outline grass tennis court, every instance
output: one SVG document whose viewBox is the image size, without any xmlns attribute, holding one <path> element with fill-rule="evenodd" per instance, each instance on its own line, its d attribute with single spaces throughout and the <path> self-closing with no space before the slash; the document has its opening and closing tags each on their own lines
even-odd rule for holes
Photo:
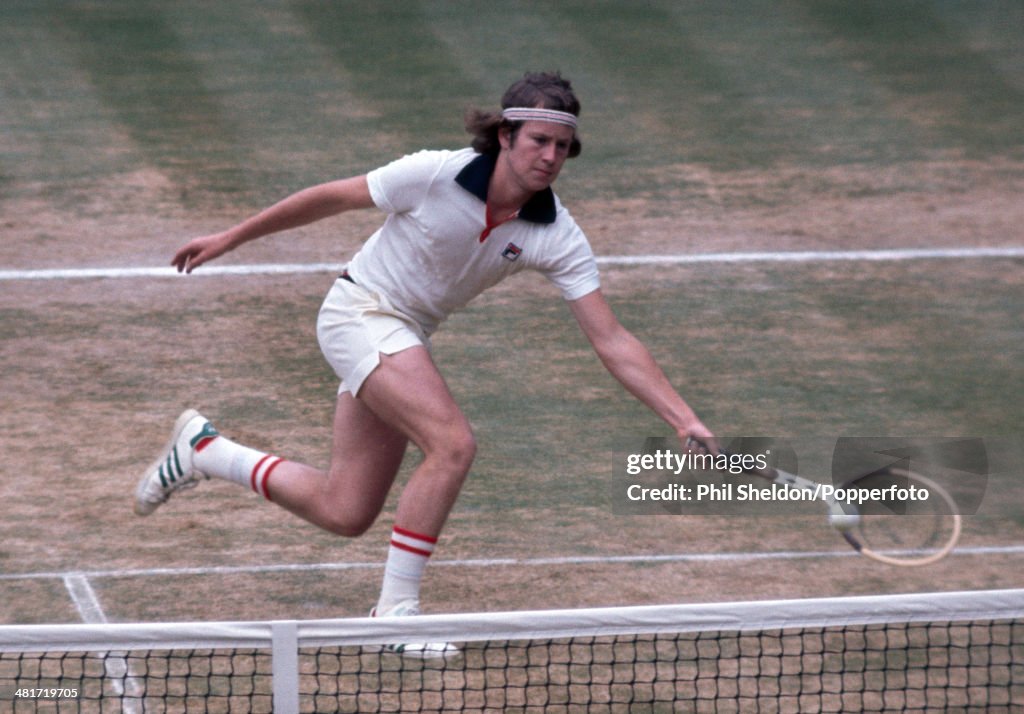
<svg viewBox="0 0 1024 714">
<path fill-rule="evenodd" d="M 583 101 L 583 155 L 567 166 L 556 188 L 602 255 L 681 255 L 744 251 L 1021 247 L 1024 221 L 1024 78 L 1019 3 L 914 2 L 582 3 L 270 3 L 12 2 L 0 7 L 0 270 L 161 265 L 188 236 L 218 229 L 304 184 L 360 172 L 419 147 L 462 147 L 461 112 L 469 104 L 489 105 L 525 69 L 556 67 L 572 78 Z M 75 583 L 90 588 L 103 617 L 116 621 L 293 618 L 363 615 L 375 599 L 393 506 L 366 537 L 349 543 L 326 535 L 223 483 L 205 483 L 144 521 L 130 513 L 133 484 L 183 406 L 199 407 L 228 435 L 292 458 L 325 463 L 335 382 L 315 343 L 314 314 L 333 274 L 4 281 L 0 293 L 0 456 L 0 622 L 78 622 Z M 427 609 L 444 612 L 1019 587 L 1024 518 L 1016 492 L 995 493 L 967 523 L 962 554 L 922 571 L 898 571 L 848 557 L 816 509 L 796 519 L 612 517 L 606 494 L 615 440 L 664 431 L 603 372 L 551 287 L 530 276 L 504 284 L 452 319 L 434 340 L 438 362 L 478 433 L 481 453 L 438 550 L 424 589 Z M 1019 479 L 1024 295 L 1020 258 L 607 266 L 603 284 L 623 322 L 641 336 L 707 423 L 722 434 L 977 436 L 998 439 L 993 466 Z M 248 246 L 222 264 L 341 262 L 351 255 L 379 219 L 369 212 Z"/>
</svg>

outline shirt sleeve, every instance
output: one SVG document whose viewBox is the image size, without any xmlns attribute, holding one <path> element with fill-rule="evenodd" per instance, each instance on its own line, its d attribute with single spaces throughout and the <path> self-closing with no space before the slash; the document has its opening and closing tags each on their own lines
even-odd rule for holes
<svg viewBox="0 0 1024 714">
<path fill-rule="evenodd" d="M 592 292 L 600 287 L 600 278 L 596 260 L 588 240 L 583 232 L 567 214 L 559 217 L 559 222 L 567 221 L 566 229 L 553 243 L 552 251 L 539 271 L 560 290 L 564 299 L 570 301 L 579 299 Z"/>
<path fill-rule="evenodd" d="M 431 183 L 443 165 L 445 152 L 440 151 L 422 151 L 402 157 L 368 173 L 367 180 L 371 196 L 376 206 L 387 213 L 401 213 L 411 211 L 421 204 L 426 196 Z"/>
</svg>

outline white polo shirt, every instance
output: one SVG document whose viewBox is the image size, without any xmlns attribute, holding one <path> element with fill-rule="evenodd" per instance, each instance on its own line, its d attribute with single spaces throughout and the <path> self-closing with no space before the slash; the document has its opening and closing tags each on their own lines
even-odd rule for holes
<svg viewBox="0 0 1024 714">
<path fill-rule="evenodd" d="M 486 224 L 487 189 L 495 159 L 467 148 L 459 151 L 424 151 L 404 157 L 368 174 L 369 191 L 376 205 L 388 214 L 387 219 L 354 256 L 347 268 L 355 283 L 387 296 L 394 307 L 418 322 L 429 336 L 448 315 L 467 304 L 478 294 L 516 272 L 529 269 L 542 273 L 558 287 L 566 300 L 579 299 L 600 287 L 597 265 L 585 235 L 549 188 L 533 196 L 515 219 L 497 226 L 481 241 Z"/>
</svg>

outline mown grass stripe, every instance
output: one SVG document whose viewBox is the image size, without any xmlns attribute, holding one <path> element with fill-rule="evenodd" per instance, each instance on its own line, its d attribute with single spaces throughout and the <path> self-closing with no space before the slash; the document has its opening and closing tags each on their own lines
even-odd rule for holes
<svg viewBox="0 0 1024 714">
<path fill-rule="evenodd" d="M 549 12 L 555 13 L 594 49 L 591 61 L 600 64 L 602 75 L 619 86 L 631 101 L 619 120 L 627 126 L 643 127 L 635 136 L 635 160 L 638 164 L 663 163 L 668 159 L 746 166 L 765 165 L 779 158 L 779 148 L 757 140 L 760 130 L 772 121 L 753 96 L 737 91 L 714 54 L 707 51 L 697 39 L 702 31 L 701 26 L 683 26 L 664 3 L 630 3 L 602 4 L 600 12 L 592 12 L 590 2 L 561 2 L 550 6 Z"/>
<path fill-rule="evenodd" d="M 1019 128 L 1024 121 L 1024 91 L 1005 79 L 985 53 L 976 50 L 967 43 L 964 28 L 945 22 L 937 5 L 926 2 L 887 2 L 883 0 L 864 0 L 853 4 L 839 0 L 804 0 L 808 16 L 828 30 L 836 40 L 832 45 L 834 54 L 864 69 L 865 77 L 885 87 L 903 113 L 920 127 L 926 128 L 933 139 L 921 148 L 925 150 L 937 143 L 959 145 L 982 156 L 1021 144 Z"/>
<path fill-rule="evenodd" d="M 309 38 L 328 51 L 351 80 L 362 101 L 378 110 L 380 117 L 373 123 L 387 131 L 409 136 L 409 140 L 428 146 L 464 142 L 461 115 L 466 105 L 481 99 L 482 92 L 462 65 L 452 57 L 445 43 L 438 39 L 418 3 L 327 3 L 303 1 L 293 3 L 293 12 L 305 25 Z"/>
<path fill-rule="evenodd" d="M 234 127 L 222 111 L 220 97 L 206 86 L 204 74 L 181 41 L 173 24 L 166 19 L 162 4 L 141 2 L 110 4 L 62 4 L 52 6 L 49 15 L 55 33 L 70 48 L 100 100 L 151 164 L 178 173 L 183 184 L 194 182 L 200 164 L 209 166 L 211 162 L 233 168 L 221 170 L 219 176 L 208 169 L 206 177 L 214 179 L 207 188 L 227 190 L 246 185 L 244 174 L 237 169 L 244 155 Z"/>
<path fill-rule="evenodd" d="M 55 4 L 35 1 L 31 3 L 0 3 L 0 158 L 6 183 L 4 198 L 37 194 L 43 184 L 50 191 L 77 180 L 88 180 L 91 186 L 109 174 L 138 166 L 143 157 L 124 144 L 125 135 L 116 124 L 104 100 L 95 90 L 90 73 L 81 70 L 78 52 L 81 42 L 54 17 Z"/>
<path fill-rule="evenodd" d="M 245 171 L 259 187 L 257 191 L 267 202 L 299 186 L 324 180 L 324 175 L 346 175 L 361 172 L 381 161 L 381 154 L 397 153 L 400 143 L 377 123 L 378 115 L 354 90 L 350 75 L 325 48 L 310 37 L 308 28 L 287 3 L 261 3 L 241 12 L 232 4 L 208 4 L 199 13 L 191 4 L 164 4 L 163 15 L 206 86 L 217 102 L 221 116 L 232 128 L 232 137 L 246 148 L 238 158 Z"/>
<path fill-rule="evenodd" d="M 680 26 L 697 29 L 692 36 L 693 46 L 715 65 L 717 73 L 735 96 L 744 98 L 758 110 L 757 125 L 749 139 L 775 147 L 775 154 L 785 161 L 829 165 L 842 155 L 842 160 L 887 161 L 895 157 L 919 156 L 926 135 L 891 102 L 891 96 L 844 61 L 843 53 L 828 49 L 832 34 L 807 17 L 799 4 L 772 0 L 751 0 L 745 3 L 710 6 L 673 3 L 669 10 Z"/>
</svg>

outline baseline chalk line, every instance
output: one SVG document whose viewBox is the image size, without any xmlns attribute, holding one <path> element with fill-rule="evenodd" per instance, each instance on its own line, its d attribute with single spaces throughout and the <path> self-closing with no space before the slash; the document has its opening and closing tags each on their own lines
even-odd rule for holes
<svg viewBox="0 0 1024 714">
<path fill-rule="evenodd" d="M 661 265 L 785 263 L 837 262 L 841 261 L 886 262 L 940 259 L 969 259 L 1024 258 L 1024 247 L 1008 246 L 1002 247 L 893 249 L 836 251 L 729 252 L 685 254 L 619 255 L 597 256 L 598 265 L 609 267 Z M 161 278 L 181 277 L 173 267 L 141 266 L 119 267 L 18 269 L 0 270 L 0 281 L 99 279 Z M 201 266 L 192 276 L 228 276 L 281 275 L 340 272 L 346 263 L 268 263 L 264 264 Z"/>
</svg>

